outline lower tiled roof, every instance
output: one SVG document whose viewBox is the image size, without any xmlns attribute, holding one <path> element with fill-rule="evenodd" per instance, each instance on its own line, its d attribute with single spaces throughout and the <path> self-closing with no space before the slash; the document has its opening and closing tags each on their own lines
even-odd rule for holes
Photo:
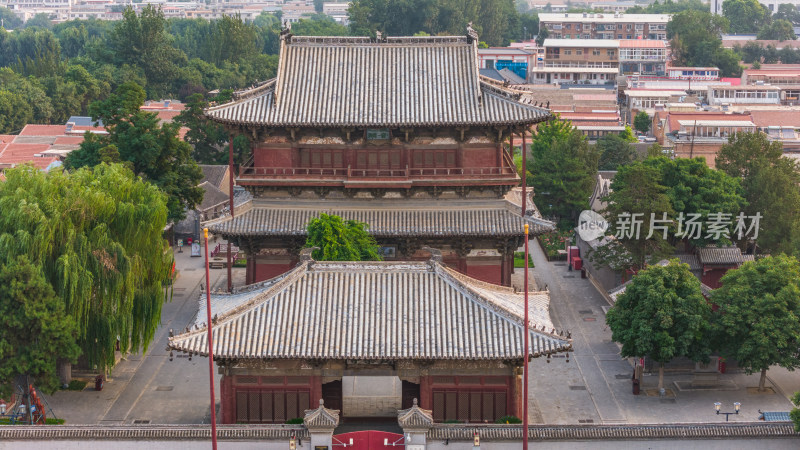
<svg viewBox="0 0 800 450">
<path fill-rule="evenodd" d="M 352 202 L 305 202 L 298 200 L 292 203 L 283 202 L 259 206 L 231 220 L 213 225 L 209 229 L 214 233 L 229 236 L 305 236 L 308 222 L 322 213 L 338 215 L 346 220 L 355 220 L 369 224 L 368 233 L 377 237 L 412 236 L 523 236 L 525 222 L 530 225 L 530 235 L 536 235 L 552 231 L 556 227 L 551 222 L 538 218 L 529 216 L 524 219 L 512 210 L 513 206 L 504 200 L 474 203 L 444 202 L 407 202 L 402 200 L 371 204 Z"/>
<path fill-rule="evenodd" d="M 512 360 L 523 358 L 523 295 L 505 287 L 489 285 L 462 275 L 457 277 L 437 261 L 425 262 L 322 262 L 306 261 L 248 301 L 214 319 L 214 357 L 218 359 L 330 359 L 392 360 L 407 359 Z M 533 292 L 530 312 L 530 355 L 535 357 L 571 349 L 571 341 L 565 333 L 556 333 L 550 320 L 547 292 Z M 175 350 L 207 355 L 207 334 L 204 327 L 169 338 L 169 346 Z"/>
<path fill-rule="evenodd" d="M 743 263 L 744 259 L 740 249 L 734 246 L 729 247 L 706 247 L 698 249 L 698 258 L 702 264 L 721 264 L 726 265 Z"/>
</svg>

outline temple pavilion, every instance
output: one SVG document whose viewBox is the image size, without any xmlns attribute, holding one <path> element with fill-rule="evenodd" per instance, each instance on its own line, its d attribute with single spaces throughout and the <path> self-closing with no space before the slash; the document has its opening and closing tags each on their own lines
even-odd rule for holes
<svg viewBox="0 0 800 450">
<path fill-rule="evenodd" d="M 530 292 L 529 323 L 524 323 L 523 294 L 515 290 L 471 278 L 444 264 L 439 250 L 426 249 L 432 257 L 425 261 L 397 262 L 319 262 L 311 259 L 309 250 L 303 250 L 298 266 L 278 277 L 226 294 L 212 294 L 214 359 L 221 374 L 221 423 L 280 423 L 302 416 L 304 410 L 315 407 L 322 398 L 326 406 L 348 415 L 380 414 L 382 408 L 397 417 L 397 409 L 411 407 L 414 398 L 418 398 L 420 407 L 431 410 L 435 421 L 493 422 L 500 417 L 522 414 L 522 374 L 524 333 L 530 333 L 529 357 L 537 358 L 571 350 L 572 342 L 568 334 L 554 329 L 549 316 L 549 291 Z M 388 384 L 395 380 L 401 385 L 399 396 L 382 404 L 359 404 L 365 397 L 349 398 L 343 390 L 343 378 L 382 377 Z M 169 350 L 207 357 L 205 295 L 200 299 L 199 318 L 194 328 L 169 338 Z"/>
<path fill-rule="evenodd" d="M 323 212 L 367 223 L 386 261 L 426 260 L 425 245 L 441 249 L 445 265 L 479 280 L 509 286 L 513 269 L 513 252 L 522 244 L 524 223 L 530 224 L 532 236 L 554 230 L 553 224 L 541 218 L 530 200 L 523 213 L 520 200 L 510 201 L 511 190 L 521 182 L 506 144 L 509 138 L 552 116 L 548 110 L 534 105 L 525 95 L 478 74 L 477 35 L 471 30 L 464 36 L 434 37 L 298 37 L 287 29 L 282 32 L 277 78 L 235 93 L 231 102 L 210 107 L 205 114 L 235 134 L 246 134 L 252 142 L 252 157 L 240 169 L 235 182 L 252 192 L 255 200 L 233 218 L 211 226 L 211 231 L 237 244 L 247 254 L 247 283 L 263 282 L 296 267 L 309 220 Z"/>
</svg>

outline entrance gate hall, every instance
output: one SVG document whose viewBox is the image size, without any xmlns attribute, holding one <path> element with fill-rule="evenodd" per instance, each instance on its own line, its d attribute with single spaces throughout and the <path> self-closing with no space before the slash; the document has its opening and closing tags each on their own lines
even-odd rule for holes
<svg viewBox="0 0 800 450">
<path fill-rule="evenodd" d="M 344 417 L 396 417 L 398 409 L 409 408 L 418 397 L 420 408 L 431 411 L 433 421 L 493 422 L 504 415 L 521 416 L 521 383 L 524 331 L 530 333 L 530 356 L 537 357 L 571 350 L 571 339 L 553 329 L 549 316 L 549 292 L 530 292 L 529 327 L 523 326 L 522 294 L 509 288 L 478 281 L 442 264 L 440 252 L 431 249 L 431 260 L 420 262 L 318 262 L 311 259 L 309 250 L 302 253 L 300 265 L 283 275 L 232 294 L 212 294 L 214 357 L 221 373 L 221 423 L 282 423 L 300 416 L 323 400 L 327 408 L 340 411 Z M 192 330 L 169 338 L 169 348 L 182 352 L 207 355 L 205 323 Z"/>
</svg>

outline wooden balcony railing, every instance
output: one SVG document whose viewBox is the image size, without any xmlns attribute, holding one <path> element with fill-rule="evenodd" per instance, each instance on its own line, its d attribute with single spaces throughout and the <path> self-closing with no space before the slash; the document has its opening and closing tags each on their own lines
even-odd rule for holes
<svg viewBox="0 0 800 450">
<path fill-rule="evenodd" d="M 308 177 L 326 177 L 356 179 L 361 178 L 402 178 L 447 177 L 459 177 L 463 176 L 477 178 L 495 176 L 512 176 L 516 173 L 513 168 L 507 166 L 503 167 L 457 168 L 407 168 L 382 169 L 378 168 L 370 169 L 355 169 L 350 167 L 342 168 L 282 168 L 260 167 L 242 167 L 239 177 L 285 177 L 289 178 Z M 510 162 L 506 160 L 506 165 Z"/>
</svg>

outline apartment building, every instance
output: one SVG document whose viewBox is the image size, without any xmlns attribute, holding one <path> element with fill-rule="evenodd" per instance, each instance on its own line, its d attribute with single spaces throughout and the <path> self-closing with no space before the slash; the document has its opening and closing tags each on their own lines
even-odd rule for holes
<svg viewBox="0 0 800 450">
<path fill-rule="evenodd" d="M 781 91 L 780 87 L 768 85 L 748 85 L 746 86 L 710 86 L 708 89 L 707 100 L 709 105 L 740 104 L 772 104 L 777 105 L 781 103 L 780 93 Z"/>
<path fill-rule="evenodd" d="M 652 76 L 661 77 L 665 76 L 667 58 L 668 60 L 667 51 L 665 40 L 624 39 L 619 41 L 619 55 L 620 73 L 627 75 L 631 75 L 637 73 L 644 76 Z"/>
<path fill-rule="evenodd" d="M 547 28 L 550 38 L 561 39 L 637 39 L 666 40 L 666 26 L 671 16 L 658 14 L 591 13 L 539 13 L 540 27 Z"/>
<path fill-rule="evenodd" d="M 709 81 L 719 80 L 720 76 L 719 68 L 715 67 L 669 67 L 667 70 L 667 74 L 668 78 L 678 80 Z"/>
<path fill-rule="evenodd" d="M 544 61 L 537 61 L 531 72 L 531 80 L 533 84 L 567 83 L 580 84 L 608 84 L 614 82 L 619 71 L 618 41 L 614 40 L 584 39 L 546 39 L 544 43 L 545 52 Z"/>
</svg>

